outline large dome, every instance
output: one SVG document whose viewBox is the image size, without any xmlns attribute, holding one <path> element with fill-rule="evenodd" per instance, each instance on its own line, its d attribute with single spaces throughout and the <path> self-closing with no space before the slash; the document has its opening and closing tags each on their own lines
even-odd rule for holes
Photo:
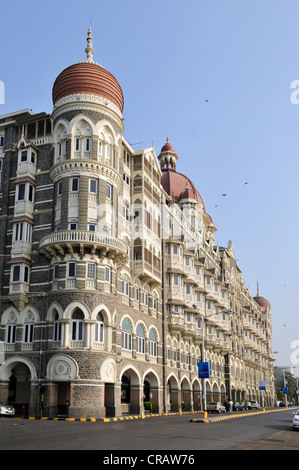
<svg viewBox="0 0 299 470">
<path fill-rule="evenodd" d="M 122 90 L 116 78 L 109 72 L 98 64 L 86 62 L 82 62 L 70 66 L 61 72 L 59 76 L 57 77 L 53 86 L 52 96 L 54 106 L 57 101 L 66 96 L 83 93 L 94 95 L 105 98 L 117 106 L 123 112 L 124 98 Z"/>
<path fill-rule="evenodd" d="M 205 212 L 205 206 L 202 198 L 190 179 L 186 176 L 180 173 L 176 172 L 176 170 L 168 168 L 169 169 L 163 169 L 162 172 L 161 183 L 164 189 L 173 199 L 178 201 L 185 198 L 193 199 L 197 202 L 201 204 Z"/>
<path fill-rule="evenodd" d="M 257 294 L 254 298 L 254 299 L 257 303 L 262 309 L 267 309 L 271 310 L 271 305 L 269 301 L 267 299 L 260 295 L 259 285 L 257 282 Z"/>
<path fill-rule="evenodd" d="M 263 297 L 261 296 L 258 296 L 254 297 L 254 299 L 262 309 L 264 309 L 269 308 L 267 309 L 271 310 L 271 305 L 269 301 Z"/>
<path fill-rule="evenodd" d="M 77 63 L 70 66 L 63 70 L 56 79 L 53 86 L 52 95 L 53 104 L 55 105 L 59 100 L 67 96 L 79 94 L 84 94 L 93 95 L 104 98 L 111 102 L 118 107 L 121 112 L 123 111 L 124 103 L 124 98 L 122 90 L 116 78 L 99 64 L 94 63 L 93 58 L 92 37 L 91 28 L 89 28 L 87 40 L 87 48 L 85 49 L 87 56 L 86 61 Z"/>
</svg>

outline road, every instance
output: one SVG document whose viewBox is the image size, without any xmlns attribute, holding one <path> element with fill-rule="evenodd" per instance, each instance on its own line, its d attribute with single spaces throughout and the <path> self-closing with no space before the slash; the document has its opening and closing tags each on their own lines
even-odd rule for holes
<svg viewBox="0 0 299 470">
<path fill-rule="evenodd" d="M 145 450 L 149 452 L 158 451 L 166 451 L 179 454 L 186 451 L 196 454 L 199 450 L 299 450 L 299 433 L 292 430 L 292 409 L 285 409 L 270 413 L 258 414 L 251 416 L 227 420 L 215 423 L 207 423 L 191 422 L 193 416 L 188 414 L 180 416 L 179 415 L 111 422 L 78 422 L 0 418 L 0 450 L 100 450 L 105 452 L 98 455 L 120 455 L 126 451 L 134 455 L 134 451 Z"/>
</svg>

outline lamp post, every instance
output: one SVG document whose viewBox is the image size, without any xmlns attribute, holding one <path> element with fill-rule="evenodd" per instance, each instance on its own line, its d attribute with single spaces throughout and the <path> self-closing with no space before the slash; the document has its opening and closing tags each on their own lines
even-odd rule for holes
<svg viewBox="0 0 299 470">
<path fill-rule="evenodd" d="M 262 396 L 262 410 L 265 411 L 264 400 L 264 390 L 262 382 L 263 382 L 263 378 L 262 361 L 262 354 L 260 354 L 260 358 L 261 374 L 261 382 L 262 390 L 261 388 Z"/>
<path fill-rule="evenodd" d="M 194 304 L 191 306 L 196 310 L 198 315 L 201 320 L 202 334 L 202 362 L 205 362 L 205 344 L 204 346 L 205 335 L 204 320 L 214 315 L 218 315 L 222 313 L 230 313 L 233 311 L 230 309 L 224 310 L 208 316 L 206 316 L 200 313 L 196 305 Z M 205 378 L 202 378 L 203 384 L 203 411 L 204 413 L 203 417 L 205 418 L 207 417 L 206 402 L 206 382 Z"/>
</svg>

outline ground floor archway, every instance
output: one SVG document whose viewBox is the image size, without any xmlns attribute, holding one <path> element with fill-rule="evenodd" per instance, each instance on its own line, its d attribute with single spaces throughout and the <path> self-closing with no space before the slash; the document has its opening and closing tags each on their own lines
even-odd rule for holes
<svg viewBox="0 0 299 470">
<path fill-rule="evenodd" d="M 20 416 L 28 416 L 29 412 L 36 406 L 35 399 L 35 394 L 33 393 L 36 376 L 36 372 L 32 363 L 27 359 L 12 357 L 3 363 L 0 368 L 0 401 L 11 404 L 15 407 L 16 414 Z"/>
</svg>

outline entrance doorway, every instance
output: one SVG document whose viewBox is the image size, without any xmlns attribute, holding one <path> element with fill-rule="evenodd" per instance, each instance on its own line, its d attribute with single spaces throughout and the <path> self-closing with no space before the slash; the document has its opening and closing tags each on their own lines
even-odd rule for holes
<svg viewBox="0 0 299 470">
<path fill-rule="evenodd" d="M 30 402 L 30 394 L 31 382 L 30 378 L 31 376 L 29 368 L 23 363 L 17 363 L 11 370 L 11 374 L 9 378 L 8 393 L 8 403 L 12 404 L 15 408 L 17 415 L 28 415 L 28 410 Z"/>
<path fill-rule="evenodd" d="M 68 416 L 68 410 L 70 403 L 70 383 L 68 382 L 58 382 L 57 385 L 58 385 L 57 394 L 57 414 L 61 416 Z"/>
<path fill-rule="evenodd" d="M 121 403 L 129 404 L 130 402 L 130 380 L 127 376 L 123 375 L 122 377 L 121 390 Z"/>
</svg>

